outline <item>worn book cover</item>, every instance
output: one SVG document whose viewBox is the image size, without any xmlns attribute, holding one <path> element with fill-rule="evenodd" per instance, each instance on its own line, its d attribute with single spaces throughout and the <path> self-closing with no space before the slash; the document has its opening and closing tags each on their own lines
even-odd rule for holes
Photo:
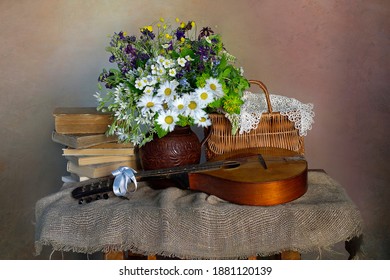
<svg viewBox="0 0 390 280">
<path fill-rule="evenodd" d="M 104 143 L 92 146 L 89 148 L 107 148 L 111 149 L 126 148 L 134 148 L 134 147 L 133 143 L 115 142 L 107 142 L 109 143 Z"/>
<path fill-rule="evenodd" d="M 104 134 L 93 134 L 77 135 L 63 134 L 56 132 L 58 131 L 53 131 L 52 135 L 52 139 L 53 141 L 64 145 L 73 148 L 77 149 L 86 148 L 94 146 L 105 143 L 114 142 L 118 141 L 118 138 L 115 136 L 107 136 Z"/>
<path fill-rule="evenodd" d="M 63 156 L 134 156 L 134 148 L 94 148 L 90 147 L 92 148 L 77 149 L 69 148 L 64 148 L 63 151 Z"/>
<path fill-rule="evenodd" d="M 78 174 L 81 177 L 97 178 L 111 175 L 111 172 L 117 169 L 122 166 L 128 166 L 126 167 L 136 168 L 136 161 L 134 160 L 129 160 L 131 161 L 120 162 L 114 163 L 102 164 L 83 166 L 79 166 L 71 161 L 67 161 L 67 172 L 74 173 Z"/>
<path fill-rule="evenodd" d="M 72 183 L 85 181 L 91 179 L 88 177 L 80 177 L 79 175 L 72 173 L 68 174 L 70 175 L 66 175 L 62 176 L 62 182 L 65 183 Z"/>
<path fill-rule="evenodd" d="M 55 125 L 55 129 L 58 133 L 67 134 L 92 134 L 105 133 L 112 122 L 112 114 L 108 112 L 103 112 L 97 111 L 96 107 L 59 107 L 54 109 L 53 113 Z"/>
<path fill-rule="evenodd" d="M 127 161 L 134 160 L 134 156 L 130 156 L 130 155 L 126 156 L 124 155 L 122 156 L 65 156 L 66 159 L 80 166 L 91 165 L 107 163 L 111 163 Z"/>
</svg>

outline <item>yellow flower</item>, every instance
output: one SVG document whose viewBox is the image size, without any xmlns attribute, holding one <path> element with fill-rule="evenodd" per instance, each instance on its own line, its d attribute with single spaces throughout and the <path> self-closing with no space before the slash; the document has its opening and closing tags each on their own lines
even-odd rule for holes
<svg viewBox="0 0 390 280">
<path fill-rule="evenodd" d="M 182 36 L 180 40 L 182 44 L 183 43 L 185 42 L 185 38 L 183 37 Z"/>
<path fill-rule="evenodd" d="M 160 22 L 159 24 L 158 22 L 157 27 L 160 28 L 161 26 Z"/>
<path fill-rule="evenodd" d="M 153 27 L 149 25 L 150 26 L 143 26 L 145 27 L 141 28 L 141 32 L 146 31 L 144 30 L 149 30 L 147 31 L 152 32 L 153 31 Z"/>
<path fill-rule="evenodd" d="M 177 23 L 180 21 L 179 18 L 177 18 L 175 19 Z"/>
<path fill-rule="evenodd" d="M 192 28 L 196 27 L 195 26 L 195 22 L 193 20 L 191 23 Z"/>
<path fill-rule="evenodd" d="M 161 17 L 160 20 L 160 22 L 164 22 L 165 20 L 165 19 Z"/>
<path fill-rule="evenodd" d="M 127 36 L 127 32 L 123 32 L 123 36 Z"/>
<path fill-rule="evenodd" d="M 180 26 L 181 28 L 185 28 L 186 24 L 183 22 L 181 22 Z"/>
<path fill-rule="evenodd" d="M 168 34 L 165 34 L 166 39 L 172 39 L 172 36 L 171 35 L 167 33 Z"/>
</svg>

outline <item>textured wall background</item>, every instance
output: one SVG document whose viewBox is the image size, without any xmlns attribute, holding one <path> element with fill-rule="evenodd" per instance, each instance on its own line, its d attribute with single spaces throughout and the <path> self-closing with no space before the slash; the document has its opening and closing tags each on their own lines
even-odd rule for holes
<svg viewBox="0 0 390 280">
<path fill-rule="evenodd" d="M 101 69 L 108 65 L 108 55 L 104 49 L 108 42 L 107 35 L 122 30 L 132 33 L 138 32 L 138 28 L 162 17 L 174 19 L 195 20 L 199 27 L 209 26 L 222 35 L 228 50 L 238 58 L 238 64 L 244 67 L 247 77 L 261 80 L 269 86 L 270 92 L 296 98 L 306 103 L 314 103 L 316 115 L 313 129 L 306 138 L 306 155 L 311 168 L 322 168 L 343 185 L 351 198 L 361 210 L 365 224 L 367 258 L 390 259 L 389 182 L 389 105 L 389 2 L 385 0 L 295 0 L 240 0 L 186 0 L 147 1 L 125 0 L 116 1 L 46 0 L 1 0 L 0 5 L 0 129 L 1 133 L 0 172 L 0 259 L 33 259 L 34 221 L 34 207 L 37 200 L 57 190 L 61 185 L 61 176 L 66 173 L 65 162 L 61 155 L 61 145 L 51 142 L 51 133 L 54 126 L 52 112 L 55 106 L 95 106 L 94 94 Z M 47 253 L 37 258 L 48 258 Z"/>
</svg>

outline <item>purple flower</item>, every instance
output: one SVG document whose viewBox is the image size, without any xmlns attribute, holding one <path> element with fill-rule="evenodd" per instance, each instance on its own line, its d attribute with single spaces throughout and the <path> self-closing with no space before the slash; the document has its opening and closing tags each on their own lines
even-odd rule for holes
<svg viewBox="0 0 390 280">
<path fill-rule="evenodd" d="M 125 65 L 121 68 L 121 72 L 124 74 L 126 74 L 129 70 L 127 66 Z"/>
<path fill-rule="evenodd" d="M 210 53 L 210 48 L 206 46 L 200 46 L 198 49 L 197 53 L 204 61 L 208 60 Z"/>
<path fill-rule="evenodd" d="M 125 39 L 124 32 L 120 31 L 118 34 L 118 35 L 120 39 L 120 40 L 124 40 Z"/>
<path fill-rule="evenodd" d="M 201 38 L 210 36 L 210 35 L 214 34 L 213 30 L 209 27 L 203 27 L 200 32 L 199 37 L 198 35 L 198 40 L 201 40 Z"/>
<path fill-rule="evenodd" d="M 168 44 L 170 45 L 165 49 L 169 51 L 172 50 L 173 50 L 173 43 L 171 40 Z"/>
<path fill-rule="evenodd" d="M 200 63 L 197 68 L 198 68 L 199 73 L 200 72 L 203 72 L 205 68 L 204 64 L 202 63 Z"/>
<path fill-rule="evenodd" d="M 181 40 L 181 38 L 185 38 L 185 29 L 179 28 L 178 28 L 176 32 L 176 36 L 177 40 Z"/>
<path fill-rule="evenodd" d="M 136 49 L 134 48 L 133 47 L 131 44 L 128 44 L 125 48 L 124 50 L 126 54 L 136 55 Z"/>
<path fill-rule="evenodd" d="M 145 40 L 151 39 L 152 41 L 155 37 L 155 34 L 147 29 L 145 28 L 141 30 L 141 32 L 144 36 L 145 34 L 145 37 L 141 36 Z"/>
<path fill-rule="evenodd" d="M 142 60 L 147 61 L 150 57 L 148 54 L 144 53 L 140 53 L 138 56 L 138 58 Z"/>
</svg>

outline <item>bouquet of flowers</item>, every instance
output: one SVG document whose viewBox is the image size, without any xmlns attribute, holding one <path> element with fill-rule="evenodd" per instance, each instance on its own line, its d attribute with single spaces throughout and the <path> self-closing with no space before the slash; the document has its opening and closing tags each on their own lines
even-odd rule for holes
<svg viewBox="0 0 390 280">
<path fill-rule="evenodd" d="M 177 126 L 197 125 L 205 128 L 211 125 L 208 113 L 216 112 L 226 114 L 232 122 L 233 128 L 237 130 L 237 123 L 234 117 L 240 113 L 243 91 L 249 87 L 248 79 L 244 78 L 242 68 L 234 67 L 235 57 L 228 53 L 224 47 L 220 35 L 216 34 L 208 27 L 202 28 L 198 35 L 194 21 L 182 22 L 176 19 L 176 28 L 161 19 L 153 25 L 141 27 L 139 37 L 128 35 L 124 32 L 114 33 L 106 50 L 111 54 L 109 61 L 118 67 L 108 70 L 104 69 L 99 77 L 99 90 L 96 94 L 99 110 L 107 110 L 113 113 L 113 122 L 109 127 L 107 133 L 111 135 L 117 134 L 122 142 L 130 142 L 140 146 L 152 140 L 156 133 L 160 139 Z"/>
</svg>

